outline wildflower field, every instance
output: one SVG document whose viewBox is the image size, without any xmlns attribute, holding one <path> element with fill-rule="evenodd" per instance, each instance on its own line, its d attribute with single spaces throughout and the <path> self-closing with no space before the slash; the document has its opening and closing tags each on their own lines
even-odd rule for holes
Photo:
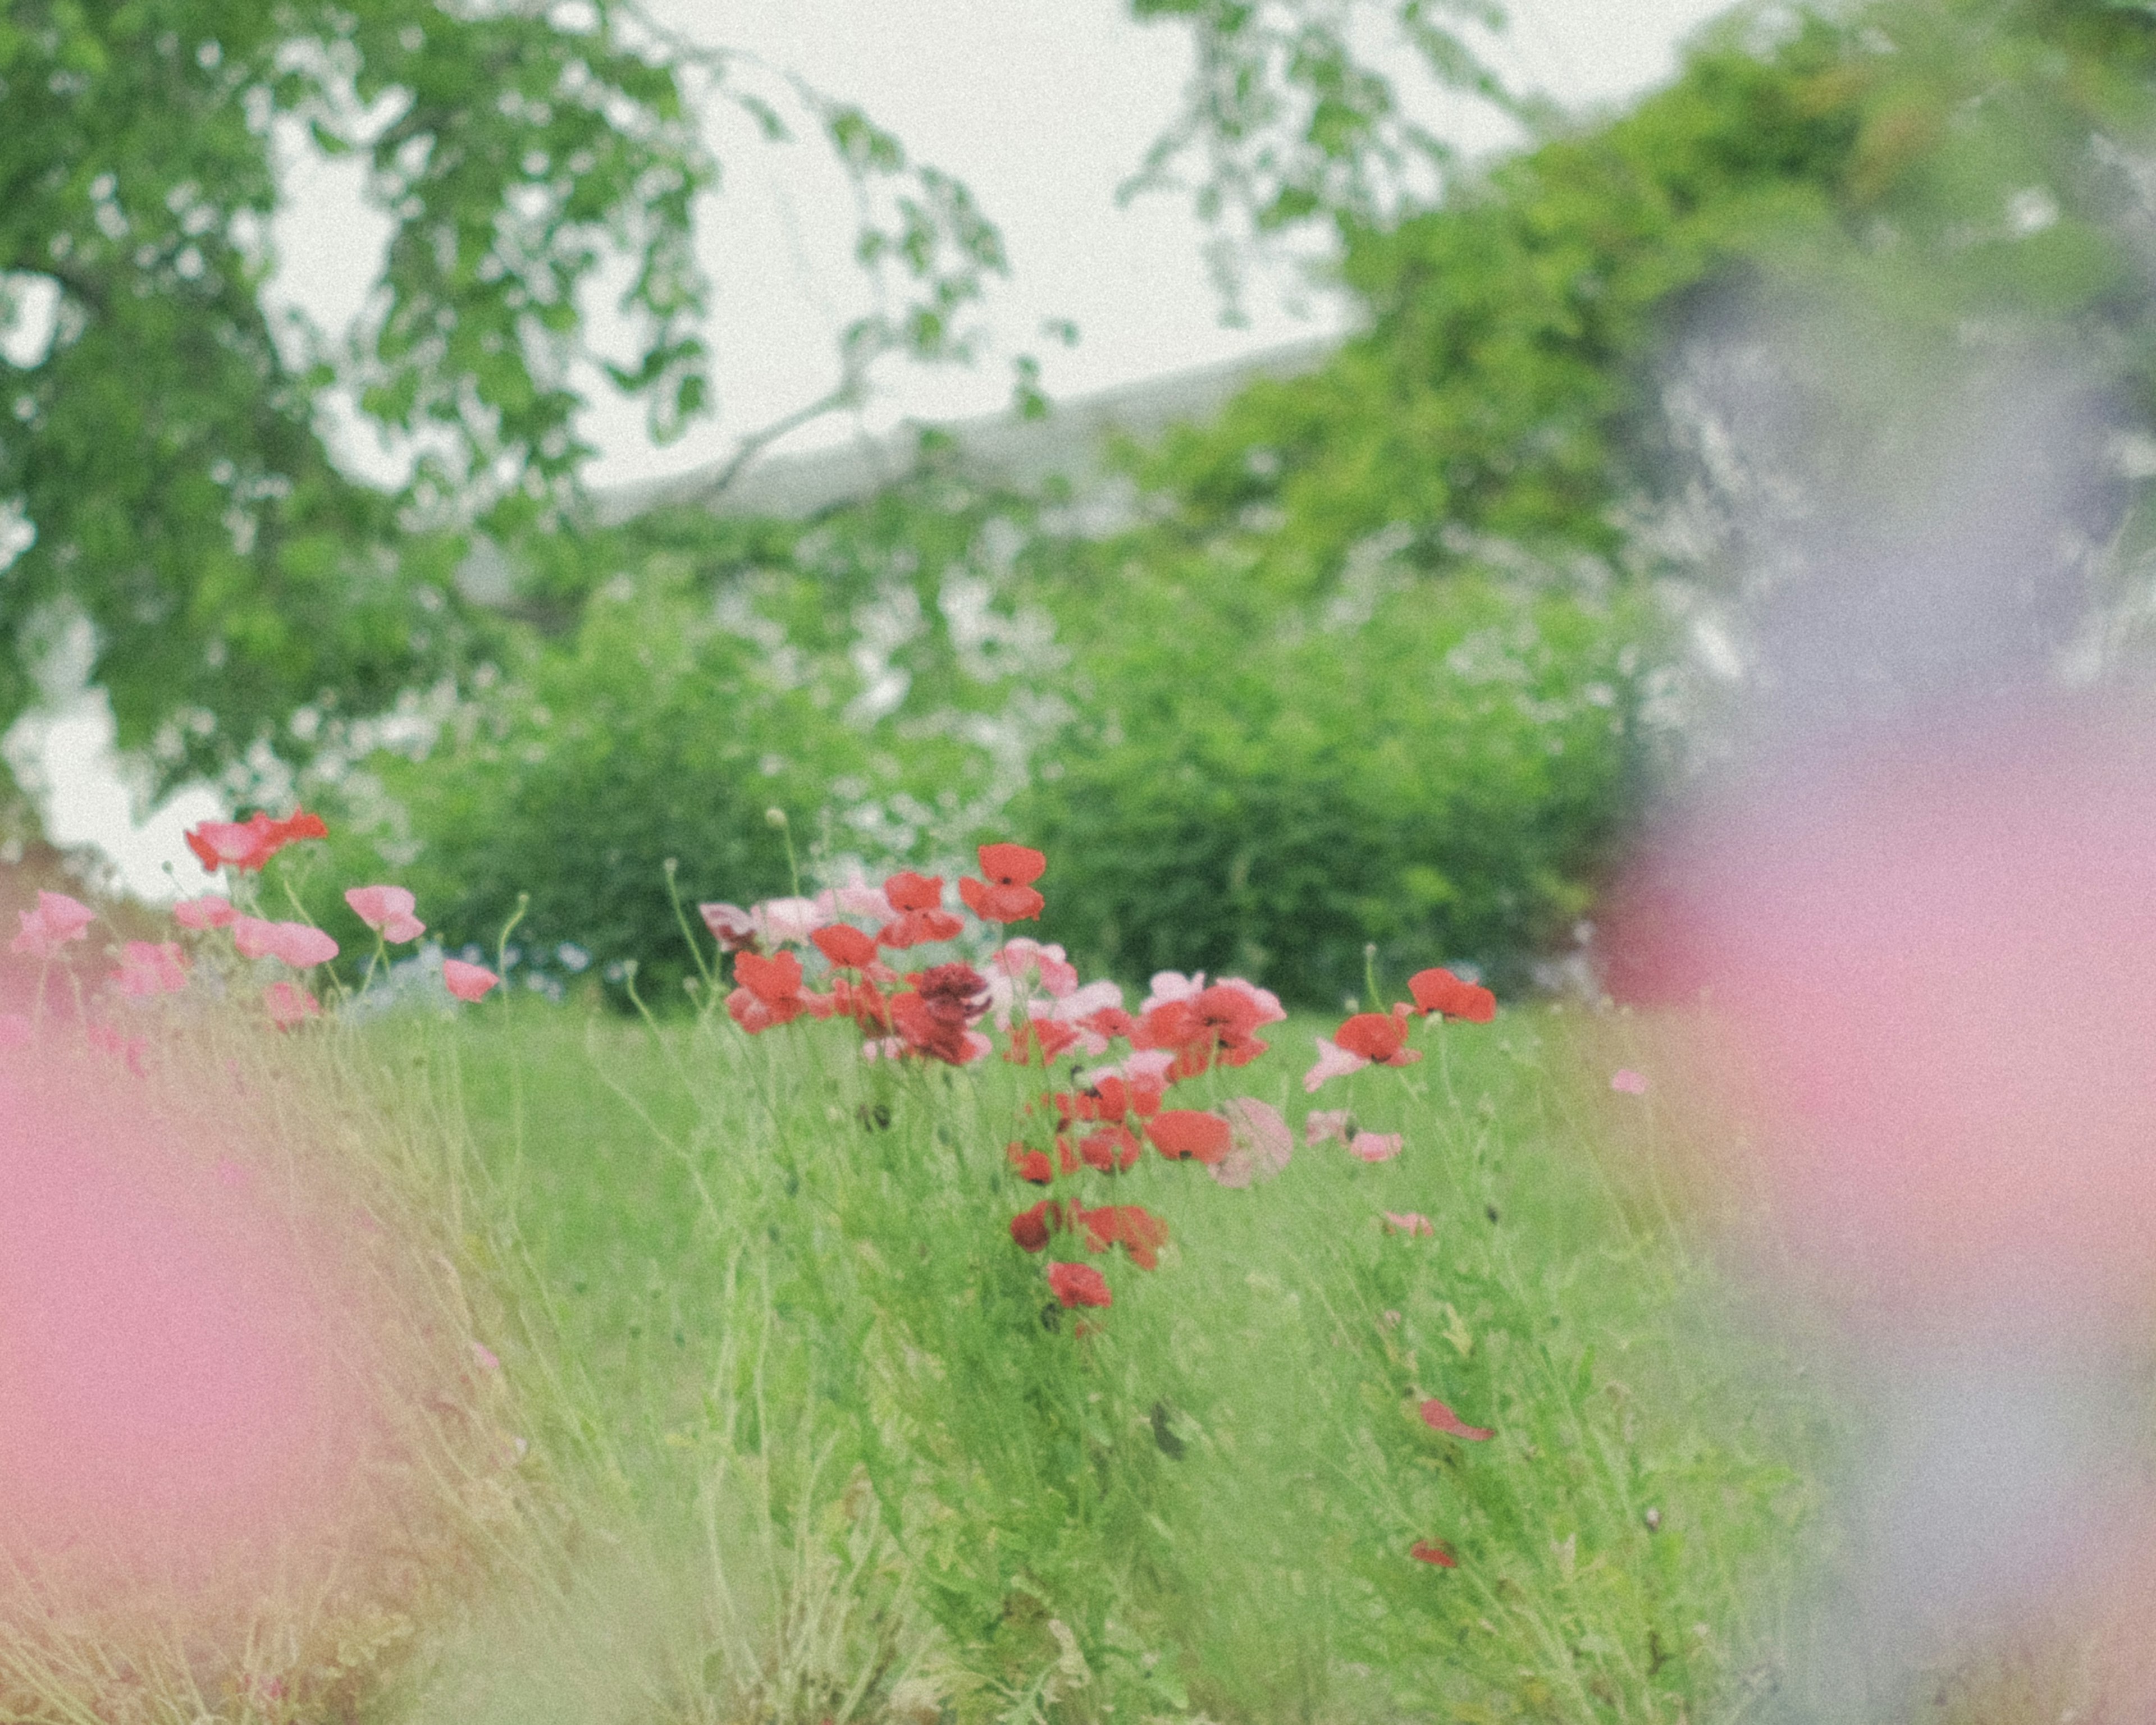
<svg viewBox="0 0 2156 1725">
<path fill-rule="evenodd" d="M 501 957 L 390 985 L 388 952 L 426 934 L 408 894 L 379 886 L 349 891 L 352 930 L 270 919 L 264 863 L 315 834 L 304 817 L 205 831 L 228 890 L 182 903 L 171 941 L 105 943 L 87 906 L 45 894 L 15 944 L 43 982 L 7 1029 L 14 1121 L 95 1117 L 124 1177 L 270 1235 L 305 1321 L 264 1341 L 212 1334 L 203 1357 L 260 1356 L 243 1399 L 328 1346 L 341 1360 L 309 1427 L 232 1409 L 211 1488 L 181 1473 L 156 1500 L 169 1541 L 7 1538 L 0 1713 L 26 1719 L 742 1721 L 1744 1719 L 1767 1709 L 1786 1668 L 1792 1590 L 1829 1539 L 1813 1479 L 1836 1433 L 1825 1406 L 1744 1323 L 1657 1162 L 1656 1025 L 1619 1014 L 1510 1006 L 1435 966 L 1329 1019 L 1291 1018 L 1250 983 L 1163 974 L 1143 993 L 1077 977 L 1058 949 L 1014 935 L 1054 883 L 1040 852 L 991 845 L 956 893 L 918 874 L 761 906 L 682 907 L 700 972 L 690 1013 L 608 1019 L 496 988 Z M 0 1418 L 0 1453 L 80 1494 L 136 1454 L 92 1432 L 54 1472 L 53 1432 Z M 302 1427 L 316 1434 L 305 1514 L 270 1514 L 279 1469 Z M 155 1385 L 115 1404 L 136 1427 L 204 1411 Z M 68 1217 L 28 1191 L 10 1224 L 64 1239 Z M 265 1296 L 223 1267 L 206 1325 Z M 82 1337 L 124 1366 L 106 1324 Z"/>
</svg>

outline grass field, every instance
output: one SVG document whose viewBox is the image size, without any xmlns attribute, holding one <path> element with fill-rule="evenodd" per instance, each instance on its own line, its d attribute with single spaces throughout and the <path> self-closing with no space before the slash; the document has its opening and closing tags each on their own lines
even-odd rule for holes
<svg viewBox="0 0 2156 1725">
<path fill-rule="evenodd" d="M 498 1301 L 481 1319 L 530 1429 L 526 1477 L 562 1509 L 551 1584 L 509 1591 L 412 1705 L 439 1719 L 846 1720 L 1738 1720 L 1762 1713 L 1787 1666 L 1792 1592 L 1827 1538 L 1813 1480 L 1837 1435 L 1817 1399 L 1745 1327 L 1649 1158 L 1661 1099 L 1610 1093 L 1609 1070 L 1645 1045 L 1630 1019 L 1537 1009 L 1433 1029 L 1424 1063 L 1335 1081 L 1320 1100 L 1406 1139 L 1396 1160 L 1366 1166 L 1334 1142 L 1299 1147 L 1278 1178 L 1235 1190 L 1148 1153 L 1118 1184 L 1172 1230 L 1155 1271 L 1109 1255 L 1110 1309 L 1063 1312 L 1006 1224 L 1042 1194 L 1013 1178 L 1003 1147 L 1040 1081 L 995 1060 L 973 1069 L 863 1062 L 850 1026 L 805 1024 L 752 1039 L 720 1019 L 644 1026 L 518 1003 L 465 1021 L 376 1029 L 370 1046 L 471 1144 L 465 1254 Z M 1300 1124 L 1299 1052 L 1324 1025 L 1294 1021 L 1268 1032 L 1287 1056 L 1178 1087 L 1266 1099 Z M 1449 1436 L 1418 1416 L 1434 1397 L 1491 1438 Z M 1387 1228 L 1384 1212 L 1426 1216 L 1427 1237 Z"/>
</svg>

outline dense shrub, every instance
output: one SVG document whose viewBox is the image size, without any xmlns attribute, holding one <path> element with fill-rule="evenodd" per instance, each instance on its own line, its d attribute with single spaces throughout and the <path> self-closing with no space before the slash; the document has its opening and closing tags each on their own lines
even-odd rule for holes
<svg viewBox="0 0 2156 1725">
<path fill-rule="evenodd" d="M 1250 572 L 1199 561 L 1168 577 L 1136 572 L 1095 610 L 1077 663 L 1086 717 L 1056 740 L 1008 824 L 1055 858 L 1049 928 L 1098 967 L 1136 978 L 1161 968 L 1248 973 L 1291 999 L 1329 1004 L 1363 990 L 1365 942 L 1374 943 L 1394 984 L 1410 954 L 1464 960 L 1517 983 L 1531 956 L 1567 944 L 1625 813 L 1640 619 L 1636 600 L 1535 590 L 1479 570 L 1440 576 L 1364 558 L 1347 588 L 1299 603 L 1255 595 Z"/>
</svg>

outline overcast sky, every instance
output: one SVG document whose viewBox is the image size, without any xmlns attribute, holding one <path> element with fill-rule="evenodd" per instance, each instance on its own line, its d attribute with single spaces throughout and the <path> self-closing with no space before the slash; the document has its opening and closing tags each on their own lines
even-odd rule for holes
<svg viewBox="0 0 2156 1725">
<path fill-rule="evenodd" d="M 1013 268 L 981 309 L 982 357 L 971 370 L 890 367 L 864 412 L 805 428 L 786 447 L 805 448 L 896 424 L 995 411 L 1009 400 L 1014 355 L 1037 354 L 1050 396 L 1073 396 L 1298 340 L 1341 326 L 1342 308 L 1322 295 L 1299 295 L 1289 270 L 1252 281 L 1245 327 L 1227 327 L 1203 259 L 1206 234 L 1182 198 L 1156 193 L 1119 208 L 1114 194 L 1176 110 L 1191 60 L 1180 26 L 1134 24 L 1116 0 L 647 0 L 651 14 L 695 40 L 746 49 L 855 103 L 900 136 L 914 158 L 957 174 L 1002 230 Z M 819 397 L 836 378 L 836 333 L 865 307 L 865 288 L 850 261 L 852 206 L 843 179 L 810 142 L 773 147 L 755 141 L 744 123 L 721 120 L 712 129 L 725 178 L 701 217 L 702 257 L 716 285 L 711 330 L 721 413 L 670 448 L 654 448 L 634 404 L 598 403 L 583 428 L 601 453 L 588 476 L 601 486 L 660 477 L 723 459 L 741 436 Z M 168 863 L 188 891 L 203 879 L 178 838 L 182 827 L 220 811 L 207 792 L 187 792 L 138 824 L 110 756 L 110 714 L 93 696 L 60 712 L 30 718 L 8 740 L 9 754 L 45 781 L 47 829 L 58 842 L 100 844 L 142 895 L 171 896 Z M 1511 24 L 1491 55 L 1519 87 L 1539 89 L 1571 108 L 1616 103 L 1670 75 L 1680 41 L 1722 8 L 1718 0 L 1512 0 Z M 356 166 L 296 156 L 286 166 L 287 206 L 274 229 L 280 264 L 274 291 L 334 336 L 357 315 L 380 259 L 387 228 L 361 199 Z M 1436 130 L 1476 154 L 1505 144 L 1503 122 L 1454 102 L 1428 110 Z M 335 430 L 340 455 L 357 470 L 389 475 L 400 464 L 365 429 L 343 421 Z M 1043 338 L 1043 323 L 1067 318 L 1079 329 L 1075 347 Z"/>
</svg>

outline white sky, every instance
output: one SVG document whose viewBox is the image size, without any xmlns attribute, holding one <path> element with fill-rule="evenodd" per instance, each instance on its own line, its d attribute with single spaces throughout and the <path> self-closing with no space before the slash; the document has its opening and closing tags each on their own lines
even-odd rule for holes
<svg viewBox="0 0 2156 1725">
<path fill-rule="evenodd" d="M 1134 24 L 1115 0 L 647 0 L 652 15 L 692 39 L 748 50 L 860 105 L 901 138 L 913 157 L 958 175 L 1002 231 L 1013 267 L 982 308 L 983 353 L 972 370 L 888 368 L 865 411 L 805 428 L 783 447 L 805 448 L 896 424 L 995 411 L 1009 400 L 1013 355 L 1036 353 L 1050 396 L 1079 396 L 1138 378 L 1232 357 L 1341 327 L 1342 308 L 1319 297 L 1295 316 L 1289 275 L 1251 283 L 1246 328 L 1226 328 L 1202 257 L 1206 233 L 1174 194 L 1154 194 L 1118 209 L 1113 194 L 1177 108 L 1190 58 L 1179 26 Z M 593 408 L 583 429 L 601 452 L 588 475 L 599 486 L 652 479 L 706 465 L 727 455 L 740 436 L 821 395 L 836 377 L 835 335 L 867 302 L 849 257 L 853 209 L 842 178 L 809 143 L 767 148 L 734 121 L 713 131 L 725 179 L 701 216 L 703 259 L 716 284 L 711 329 L 721 413 L 669 449 L 649 444 L 638 406 L 608 401 Z M 207 790 L 184 791 L 141 822 L 111 754 L 111 720 L 100 695 L 24 719 L 5 741 L 8 757 L 43 790 L 47 830 L 57 842 L 99 844 L 145 897 L 172 896 L 168 864 L 187 891 L 203 879 L 179 839 L 183 827 L 223 812 Z M 1679 40 L 1723 8 L 1719 0 L 1513 0 L 1510 28 L 1492 56 L 1520 86 L 1540 89 L 1571 107 L 1617 102 L 1669 75 Z M 351 325 L 379 261 L 386 226 L 361 200 L 355 165 L 297 158 L 287 165 L 287 207 L 275 225 L 276 294 L 335 337 Z M 1502 123 L 1454 105 L 1431 111 L 1434 128 L 1477 153 L 1507 141 Z M 368 432 L 343 419 L 333 433 L 341 456 L 358 470 L 389 475 L 399 465 Z M 1068 351 L 1040 334 L 1045 320 L 1069 318 L 1081 339 Z"/>
</svg>

